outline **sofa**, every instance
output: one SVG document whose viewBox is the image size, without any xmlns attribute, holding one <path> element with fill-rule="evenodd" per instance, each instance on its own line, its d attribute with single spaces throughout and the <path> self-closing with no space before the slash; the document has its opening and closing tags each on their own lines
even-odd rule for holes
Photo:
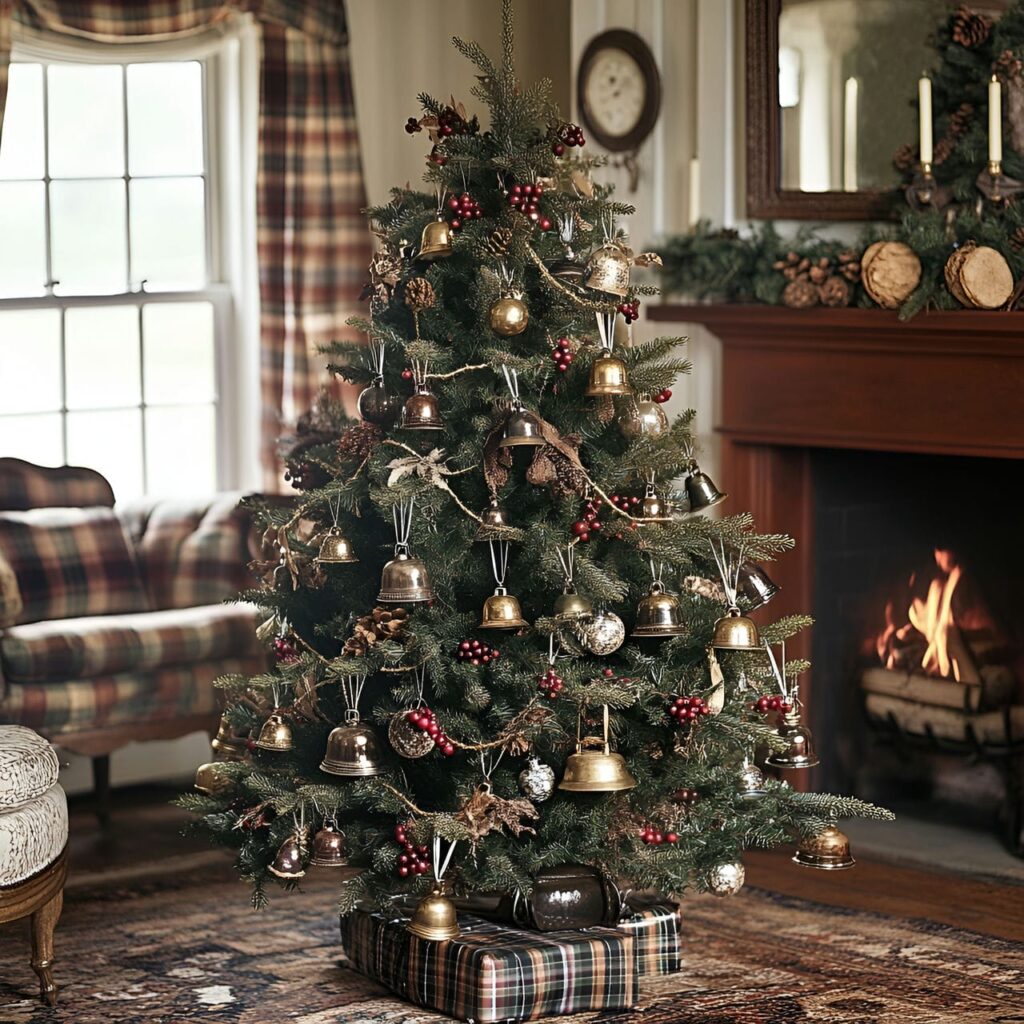
<svg viewBox="0 0 1024 1024">
<path fill-rule="evenodd" d="M 96 471 L 74 467 L 46 468 L 10 458 L 0 460 L 0 723 L 20 724 L 36 731 L 60 748 L 92 758 L 102 817 L 106 810 L 110 753 L 128 742 L 179 737 L 198 730 L 214 733 L 220 716 L 214 679 L 228 673 L 254 674 L 266 668 L 266 654 L 255 635 L 255 608 L 225 601 L 251 582 L 248 572 L 250 522 L 235 493 L 204 499 L 147 499 L 116 506 L 110 484 Z"/>
</svg>

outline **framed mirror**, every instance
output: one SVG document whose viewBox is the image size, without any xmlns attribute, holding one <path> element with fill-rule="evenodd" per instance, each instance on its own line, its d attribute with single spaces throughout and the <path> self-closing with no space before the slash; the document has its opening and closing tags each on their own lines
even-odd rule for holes
<svg viewBox="0 0 1024 1024">
<path fill-rule="evenodd" d="M 748 217 L 829 220 L 873 220 L 897 216 L 904 203 L 896 189 L 901 178 L 891 162 L 898 147 L 917 140 L 917 79 L 936 59 L 928 39 L 952 9 L 949 0 L 746 0 L 746 71 L 747 211 Z M 977 0 L 970 6 L 995 18 L 1005 9 L 1008 0 Z"/>
</svg>

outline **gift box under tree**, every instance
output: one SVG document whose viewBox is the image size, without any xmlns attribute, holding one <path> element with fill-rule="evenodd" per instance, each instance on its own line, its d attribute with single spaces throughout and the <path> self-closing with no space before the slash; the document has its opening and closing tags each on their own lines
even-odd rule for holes
<svg viewBox="0 0 1024 1024">
<path fill-rule="evenodd" d="M 467 915 L 459 915 L 460 936 L 440 942 L 422 940 L 408 931 L 404 920 L 358 910 L 341 919 L 342 941 L 351 966 L 406 1000 L 462 1019 L 483 1022 L 526 1020 L 579 1012 L 633 1007 L 640 996 L 640 976 L 667 973 L 679 969 L 678 915 L 674 907 L 662 906 L 629 916 L 620 927 L 544 933 L 522 930 Z"/>
</svg>

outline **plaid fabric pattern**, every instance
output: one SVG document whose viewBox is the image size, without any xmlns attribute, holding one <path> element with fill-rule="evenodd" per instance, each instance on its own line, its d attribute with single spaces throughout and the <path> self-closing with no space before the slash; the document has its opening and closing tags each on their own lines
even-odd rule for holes
<svg viewBox="0 0 1024 1024">
<path fill-rule="evenodd" d="M 155 608 L 185 608 L 222 601 L 235 595 L 252 581 L 247 571 L 249 516 L 239 505 L 240 494 L 222 494 L 212 501 L 160 500 L 145 499 L 119 508 L 118 513 L 133 541 L 150 600 Z"/>
<path fill-rule="evenodd" d="M 19 613 L 13 606 L 0 609 L 0 625 L 46 620 L 147 610 L 149 603 L 135 559 L 121 525 L 112 510 L 104 508 L 78 509 L 62 508 L 0 513 L 0 550 L 17 580 L 22 607 Z"/>
<path fill-rule="evenodd" d="M 144 3 L 121 0 L 0 0 L 0 135 L 7 87 L 12 18 L 33 28 L 111 43 L 144 41 L 198 33 L 228 21 L 238 12 L 251 12 L 260 24 L 263 40 L 257 194 L 257 241 L 260 265 L 263 423 L 262 455 L 268 489 L 281 488 L 275 448 L 281 430 L 309 407 L 325 368 L 315 355 L 317 345 L 350 334 L 344 322 L 355 308 L 371 249 L 369 232 L 361 213 L 365 203 L 349 63 L 344 0 L 154 0 Z"/>
<path fill-rule="evenodd" d="M 22 724 L 54 740 L 62 734 L 96 730 L 126 724 L 143 724 L 205 714 L 215 717 L 219 707 L 218 695 L 212 684 L 216 678 L 229 673 L 252 675 L 264 670 L 266 663 L 262 656 L 236 657 L 159 670 L 151 673 L 127 673 L 62 684 L 10 684 L 0 706 L 0 721 Z"/>
<path fill-rule="evenodd" d="M 381 915 L 357 911 L 342 920 L 342 938 L 352 966 L 417 1005 L 432 1008 L 462 1019 L 483 1022 L 535 1019 L 551 1015 L 631 1007 L 637 999 L 637 971 L 634 936 L 613 929 L 597 928 L 580 932 L 530 933 L 467 916 L 460 916 L 461 935 L 445 942 L 426 942 L 408 932 L 403 921 L 388 920 Z"/>
<path fill-rule="evenodd" d="M 23 511 L 40 508 L 114 506 L 114 497 L 111 486 L 103 476 L 94 470 L 78 467 L 42 467 L 14 458 L 1 458 L 0 463 L 0 511 Z"/>
<path fill-rule="evenodd" d="M 115 616 L 101 616 L 36 623 L 9 628 L 0 638 L 3 676 L 11 683 L 57 682 L 192 663 L 240 653 L 259 653 L 259 644 L 255 635 L 255 608 L 239 605 L 215 605 Z"/>
<path fill-rule="evenodd" d="M 677 905 L 665 904 L 638 912 L 620 921 L 616 927 L 620 931 L 633 935 L 635 939 L 635 952 L 639 977 L 672 974 L 681 969 L 680 934 L 681 916 Z"/>
</svg>

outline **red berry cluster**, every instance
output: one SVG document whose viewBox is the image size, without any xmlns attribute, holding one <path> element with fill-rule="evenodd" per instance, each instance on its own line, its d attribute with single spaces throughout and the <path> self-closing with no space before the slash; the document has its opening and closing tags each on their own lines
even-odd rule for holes
<svg viewBox="0 0 1024 1024">
<path fill-rule="evenodd" d="M 409 117 L 404 127 L 405 131 L 409 134 L 419 133 L 422 129 L 418 119 L 414 117 Z"/>
<path fill-rule="evenodd" d="M 563 156 L 567 147 L 584 146 L 586 141 L 580 126 L 572 123 L 563 123 L 555 127 L 552 131 L 552 151 L 555 156 Z"/>
<path fill-rule="evenodd" d="M 543 187 L 539 184 L 528 184 L 512 184 L 508 194 L 508 201 L 510 206 L 517 210 L 540 227 L 543 232 L 552 229 L 552 223 L 550 219 L 542 215 L 539 210 L 539 200 L 543 193 Z"/>
<path fill-rule="evenodd" d="M 631 684 L 635 680 L 631 677 L 616 677 L 615 670 L 609 667 L 607 667 L 602 670 L 603 677 L 607 679 L 617 678 L 618 682 L 625 684 Z"/>
<path fill-rule="evenodd" d="M 589 542 L 592 533 L 600 532 L 602 525 L 598 517 L 600 508 L 604 501 L 597 496 L 586 501 L 582 518 L 573 523 L 571 529 L 574 536 L 581 542 Z"/>
<path fill-rule="evenodd" d="M 458 661 L 466 661 L 475 666 L 483 664 L 488 664 L 500 657 L 500 652 L 488 644 L 475 639 L 461 641 L 456 649 L 455 655 Z"/>
<path fill-rule="evenodd" d="M 673 832 L 664 832 L 658 829 L 653 825 L 648 824 L 643 826 L 639 833 L 640 837 L 645 844 L 652 845 L 661 845 L 665 843 L 673 844 L 678 842 L 679 837 L 677 833 Z"/>
<path fill-rule="evenodd" d="M 672 798 L 674 802 L 681 804 L 688 808 L 697 804 L 700 800 L 700 794 L 698 790 L 684 787 L 674 791 Z"/>
<path fill-rule="evenodd" d="M 459 197 L 454 196 L 450 197 L 447 204 L 450 210 L 455 214 L 449 222 L 451 228 L 454 232 L 460 229 L 464 221 L 482 218 L 483 214 L 482 208 L 479 202 L 471 197 L 469 193 L 464 191 Z"/>
<path fill-rule="evenodd" d="M 298 660 L 299 655 L 296 647 L 290 638 L 282 636 L 274 639 L 272 646 L 275 658 L 279 663 L 286 664 L 291 664 Z"/>
<path fill-rule="evenodd" d="M 444 756 L 449 757 L 454 755 L 456 748 L 440 726 L 433 711 L 425 706 L 406 712 L 406 719 L 413 725 L 429 735 L 435 742 L 436 746 Z"/>
<path fill-rule="evenodd" d="M 424 874 L 431 868 L 431 862 L 428 847 L 424 845 L 417 846 L 412 843 L 408 833 L 411 823 L 396 826 L 394 833 L 395 840 L 404 851 L 398 858 L 397 873 L 399 877 L 405 877 Z"/>
<path fill-rule="evenodd" d="M 752 705 L 752 709 L 766 716 L 769 712 L 779 712 L 786 713 L 792 709 L 792 704 L 786 701 L 779 695 L 773 695 L 771 696 L 762 696 Z"/>
<path fill-rule="evenodd" d="M 554 361 L 559 372 L 566 372 L 574 359 L 570 340 L 564 336 L 558 340 L 555 347 L 551 352 L 551 357 Z"/>
<path fill-rule="evenodd" d="M 538 691 L 545 695 L 552 700 L 556 699 L 563 688 L 564 680 L 555 671 L 554 667 L 550 666 L 543 675 L 538 677 Z"/>
<path fill-rule="evenodd" d="M 683 696 L 678 698 L 668 707 L 667 712 L 674 720 L 676 724 L 682 725 L 692 722 L 702 715 L 711 715 L 711 710 L 701 696 Z"/>
<path fill-rule="evenodd" d="M 629 324 L 639 319 L 639 314 L 640 304 L 639 300 L 634 298 L 632 301 L 624 301 L 617 306 L 617 310 L 623 317 L 626 323 Z"/>
<path fill-rule="evenodd" d="M 437 130 L 439 135 L 446 138 L 456 134 L 475 134 L 479 129 L 479 121 L 475 115 L 467 121 L 455 108 L 446 105 L 437 116 L 438 125 Z"/>
<path fill-rule="evenodd" d="M 653 396 L 653 400 L 658 403 L 663 403 L 668 401 L 672 396 L 672 391 L 668 388 L 664 388 Z"/>
</svg>

